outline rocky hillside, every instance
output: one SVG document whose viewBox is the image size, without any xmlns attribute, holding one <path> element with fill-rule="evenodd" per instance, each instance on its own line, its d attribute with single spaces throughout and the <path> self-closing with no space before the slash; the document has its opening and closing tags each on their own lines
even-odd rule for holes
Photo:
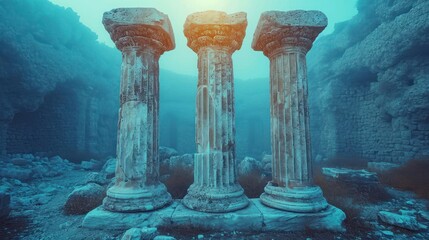
<svg viewBox="0 0 429 240">
<path fill-rule="evenodd" d="M 429 155 L 429 4 L 427 0 L 408 1 L 396 0 L 360 0 L 357 4 L 359 13 L 350 20 L 337 25 L 333 34 L 320 38 L 309 53 L 309 73 L 313 140 L 314 151 L 319 159 L 344 156 L 355 156 L 371 160 L 400 162 Z"/>
<path fill-rule="evenodd" d="M 45 0 L 14 0 L 1 2 L 0 9 L 0 80 L 0 152 L 52 152 L 63 155 L 78 154 L 100 154 L 105 155 L 114 151 L 115 135 L 116 118 L 117 113 L 112 108 L 117 109 L 120 61 L 120 56 L 118 52 L 97 42 L 97 36 L 79 22 L 79 17 L 70 9 L 66 9 L 56 6 Z"/>
</svg>

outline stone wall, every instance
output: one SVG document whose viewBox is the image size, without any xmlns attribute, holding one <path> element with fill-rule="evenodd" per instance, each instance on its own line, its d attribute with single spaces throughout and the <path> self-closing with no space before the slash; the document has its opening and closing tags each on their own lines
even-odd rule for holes
<svg viewBox="0 0 429 240">
<path fill-rule="evenodd" d="M 309 53 L 309 70 L 311 113 L 314 156 L 320 159 L 327 159 L 335 157 L 357 157 L 372 161 L 381 161 L 402 162 L 415 158 L 421 158 L 429 155 L 429 28 L 428 1 L 376 1 L 360 0 L 357 5 L 359 12 L 355 17 L 348 21 L 337 25 L 334 33 L 319 39 Z"/>
</svg>

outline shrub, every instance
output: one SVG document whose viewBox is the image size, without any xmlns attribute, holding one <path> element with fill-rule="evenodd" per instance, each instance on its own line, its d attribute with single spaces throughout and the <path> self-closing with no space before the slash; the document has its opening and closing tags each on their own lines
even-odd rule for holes
<svg viewBox="0 0 429 240">
<path fill-rule="evenodd" d="M 187 190 L 189 187 L 193 182 L 193 169 L 191 168 L 190 168 L 179 167 L 175 168 L 170 171 L 170 175 L 164 182 L 167 188 L 169 193 L 171 194 L 174 199 L 181 199 L 187 194 Z"/>
<path fill-rule="evenodd" d="M 253 171 L 249 173 L 248 174 L 239 176 L 238 181 L 243 188 L 246 196 L 250 198 L 257 198 L 264 192 L 264 188 L 268 182 L 269 178 L 265 176 L 259 171 Z"/>
<path fill-rule="evenodd" d="M 426 158 L 411 160 L 407 162 L 399 168 L 392 169 L 386 172 L 379 174 L 380 181 L 383 183 L 402 190 L 411 191 L 417 194 L 417 196 L 427 199 L 429 199 L 429 176 L 428 172 L 429 168 L 429 157 Z"/>
</svg>

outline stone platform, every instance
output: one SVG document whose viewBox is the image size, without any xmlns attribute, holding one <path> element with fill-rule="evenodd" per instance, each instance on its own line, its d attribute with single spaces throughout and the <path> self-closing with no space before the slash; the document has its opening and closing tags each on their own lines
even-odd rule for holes
<svg viewBox="0 0 429 240">
<path fill-rule="evenodd" d="M 234 212 L 226 213 L 204 213 L 188 209 L 177 200 L 169 206 L 160 210 L 142 213 L 117 213 L 107 211 L 100 207 L 97 208 L 87 214 L 83 221 L 82 226 L 87 228 L 96 229 L 124 230 L 134 227 L 158 227 L 191 228 L 203 230 L 218 231 L 236 231 L 253 232 L 276 231 L 299 231 L 309 229 L 317 230 L 344 231 L 342 223 L 346 216 L 343 211 L 331 205 L 326 209 L 317 213 L 298 213 L 288 212 L 267 207 L 260 203 L 260 199 L 251 199 L 248 207 Z"/>
</svg>

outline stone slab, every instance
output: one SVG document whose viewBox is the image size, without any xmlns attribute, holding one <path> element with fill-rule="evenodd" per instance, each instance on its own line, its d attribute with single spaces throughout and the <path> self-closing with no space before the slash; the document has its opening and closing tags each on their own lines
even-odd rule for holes
<svg viewBox="0 0 429 240">
<path fill-rule="evenodd" d="M 322 168 L 322 173 L 326 176 L 337 180 L 344 181 L 352 182 L 367 183 L 379 183 L 378 178 L 376 173 L 367 171 L 362 169 L 363 170 L 358 170 L 343 168 Z"/>
<path fill-rule="evenodd" d="M 144 227 L 161 226 L 168 225 L 171 219 L 172 214 L 179 203 L 175 202 L 169 206 L 155 211 L 145 212 L 131 213 L 127 213 L 111 212 L 103 209 L 101 206 L 93 210 L 86 215 L 81 225 L 86 228 L 95 229 L 126 230 L 134 227 L 138 227 L 140 228 Z"/>
<path fill-rule="evenodd" d="M 256 206 L 251 201 L 247 207 L 237 211 L 226 213 L 207 213 L 195 211 L 187 208 L 181 204 L 176 208 L 172 216 L 171 223 L 173 227 L 191 228 L 205 230 L 213 230 L 236 231 L 262 231 L 263 216 Z"/>
<path fill-rule="evenodd" d="M 299 213 L 289 212 L 268 207 L 264 205 L 257 199 L 251 199 L 252 203 L 257 207 L 262 214 L 263 218 L 263 226 L 262 231 L 266 232 L 273 231 L 300 231 L 308 229 L 319 230 L 339 231 L 341 232 L 345 230 L 342 224 L 346 217 L 345 213 L 341 210 L 329 204 L 325 210 L 314 213 Z"/>
<path fill-rule="evenodd" d="M 179 228 L 192 228 L 200 230 L 221 231 L 265 232 L 272 231 L 300 231 L 308 229 L 336 231 L 344 231 L 342 224 L 345 218 L 344 212 L 337 208 L 331 205 L 323 211 L 315 213 L 297 213 L 284 211 L 271 208 L 262 204 L 259 199 L 250 199 L 250 203 L 247 208 L 233 212 L 227 213 L 205 213 L 192 210 L 187 208 L 177 200 L 171 205 L 160 210 L 143 213 L 118 213 L 106 211 L 100 207 L 88 213 L 83 221 L 82 226 L 88 228 L 97 229 L 126 230 L 133 227 L 156 227 Z"/>
</svg>

